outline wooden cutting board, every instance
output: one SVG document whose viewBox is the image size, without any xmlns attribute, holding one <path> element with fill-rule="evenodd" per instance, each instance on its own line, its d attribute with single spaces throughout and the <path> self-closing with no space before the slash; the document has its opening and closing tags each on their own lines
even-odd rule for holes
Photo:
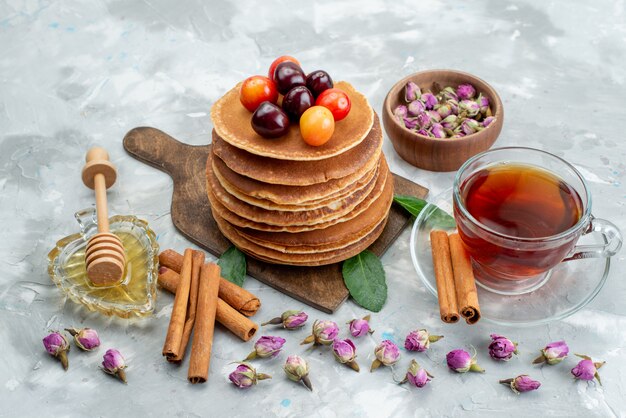
<svg viewBox="0 0 626 418">
<path fill-rule="evenodd" d="M 174 182 L 171 210 L 171 214 L 174 225 L 187 238 L 216 256 L 221 255 L 231 244 L 220 232 L 212 216 L 206 190 L 205 169 L 209 146 L 193 146 L 182 143 L 158 129 L 147 127 L 140 127 L 127 132 L 123 142 L 125 150 L 135 158 L 169 174 Z M 341 271 L 341 263 L 317 267 L 304 267 L 273 265 L 247 257 L 248 274 L 262 282 L 296 299 L 327 313 L 332 313 L 348 296 L 348 291 L 343 282 Z M 402 209 L 392 204 L 388 222 L 381 236 L 369 249 L 380 257 L 410 221 L 410 216 Z M 396 194 L 407 194 L 422 198 L 427 195 L 428 189 L 394 174 L 395 190 Z"/>
</svg>

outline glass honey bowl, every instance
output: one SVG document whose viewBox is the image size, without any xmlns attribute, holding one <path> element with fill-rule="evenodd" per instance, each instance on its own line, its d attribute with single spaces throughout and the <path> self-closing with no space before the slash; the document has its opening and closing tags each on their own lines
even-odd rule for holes
<svg viewBox="0 0 626 418">
<path fill-rule="evenodd" d="M 58 241 L 48 255 L 49 262 L 48 273 L 57 287 L 75 302 L 83 304 L 91 311 L 97 311 L 107 315 L 116 315 L 123 318 L 134 316 L 143 317 L 151 315 L 154 310 L 156 302 L 156 287 L 158 275 L 158 254 L 159 248 L 155 234 L 145 221 L 129 215 L 117 215 L 110 218 L 110 231 L 119 237 L 124 247 L 126 259 L 126 265 L 122 280 L 117 284 L 109 286 L 94 286 L 87 276 L 85 265 L 85 252 L 89 238 L 97 233 L 97 220 L 95 208 L 90 208 L 74 213 L 80 227 L 80 233 L 73 234 Z"/>
</svg>

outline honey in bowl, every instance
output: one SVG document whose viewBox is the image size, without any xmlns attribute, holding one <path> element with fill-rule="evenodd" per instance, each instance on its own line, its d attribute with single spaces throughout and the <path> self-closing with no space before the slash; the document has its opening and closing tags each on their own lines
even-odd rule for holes
<svg viewBox="0 0 626 418">
<path fill-rule="evenodd" d="M 555 174 L 536 166 L 520 164 L 497 164 L 483 168 L 472 174 L 460 185 L 461 197 L 468 212 L 484 227 L 513 239 L 541 239 L 556 236 L 568 230 L 578 223 L 583 213 L 583 202 L 576 190 Z M 520 252 L 516 246 L 506 245 L 494 239 L 485 239 L 483 234 L 470 231 L 460 226 L 459 231 L 466 246 L 475 260 L 483 266 L 488 266 L 499 276 L 505 278 L 509 275 L 513 278 L 534 276 L 543 272 L 562 260 L 571 248 L 571 241 L 558 242 L 554 245 Z"/>
</svg>

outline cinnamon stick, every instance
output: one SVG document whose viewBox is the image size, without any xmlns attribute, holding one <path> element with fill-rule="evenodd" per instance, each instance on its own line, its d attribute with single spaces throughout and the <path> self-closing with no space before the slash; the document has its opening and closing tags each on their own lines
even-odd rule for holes
<svg viewBox="0 0 626 418">
<path fill-rule="evenodd" d="M 167 361 L 175 363 L 180 363 L 183 359 L 191 334 L 195 321 L 198 295 L 200 270 L 204 263 L 205 256 L 203 252 L 194 250 L 192 257 L 192 269 L 188 308 L 181 341 L 181 347 L 178 356 L 172 357 L 167 357 Z"/>
<path fill-rule="evenodd" d="M 457 305 L 461 314 L 469 325 L 477 323 L 481 317 L 480 308 L 477 295 L 477 291 L 470 257 L 464 247 L 460 237 L 457 233 L 449 235 L 449 242 L 456 294 Z"/>
<path fill-rule="evenodd" d="M 180 281 L 175 298 L 169 325 L 162 353 L 167 358 L 175 358 L 180 355 L 181 345 L 187 311 L 191 282 L 193 250 L 186 248 L 181 268 Z"/>
<path fill-rule="evenodd" d="M 239 312 L 246 316 L 251 316 L 255 315 L 261 305 L 258 297 L 237 285 L 221 277 L 220 282 L 219 297 Z M 172 249 L 168 249 L 159 254 L 159 261 L 160 265 L 168 268 L 178 273 L 181 271 L 183 256 Z"/>
<path fill-rule="evenodd" d="M 218 302 L 216 316 L 217 321 L 237 336 L 244 341 L 248 341 L 254 336 L 258 329 L 258 325 L 233 308 L 219 297 Z M 179 274 L 166 267 L 161 267 L 159 270 L 158 284 L 166 290 L 172 293 L 176 293 L 176 289 L 180 278 Z"/>
<path fill-rule="evenodd" d="M 218 265 L 213 263 L 207 263 L 201 268 L 197 308 L 197 319 L 192 344 L 190 360 L 188 372 L 188 380 L 193 384 L 206 382 L 210 365 L 210 360 L 218 300 L 220 269 Z"/>
<path fill-rule="evenodd" d="M 459 319 L 456 297 L 454 286 L 454 281 L 448 236 L 447 232 L 440 230 L 434 230 L 430 232 L 431 245 L 434 269 L 437 286 L 438 297 L 441 320 L 447 323 L 456 323 Z"/>
</svg>

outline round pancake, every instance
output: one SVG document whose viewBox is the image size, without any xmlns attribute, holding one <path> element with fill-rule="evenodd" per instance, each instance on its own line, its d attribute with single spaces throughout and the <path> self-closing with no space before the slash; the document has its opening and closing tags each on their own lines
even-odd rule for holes
<svg viewBox="0 0 626 418">
<path fill-rule="evenodd" d="M 365 96 L 358 92 L 348 82 L 336 82 L 335 87 L 345 91 L 351 102 L 351 109 L 346 118 L 336 123 L 333 135 L 328 142 L 323 145 L 316 147 L 306 144 L 302 138 L 298 123 L 292 123 L 287 134 L 278 138 L 269 139 L 261 137 L 252 128 L 251 123 L 252 113 L 243 107 L 239 99 L 240 83 L 215 102 L 211 109 L 211 117 L 214 128 L 220 137 L 225 141 L 236 147 L 257 155 L 279 159 L 305 161 L 325 159 L 342 153 L 358 145 L 366 137 L 372 126 L 374 117 L 374 113 Z"/>
<path fill-rule="evenodd" d="M 348 176 L 355 174 L 359 176 L 373 168 L 382 151 L 383 137 L 379 119 L 375 114 L 373 125 L 366 138 L 357 146 L 335 157 L 317 161 L 292 161 L 263 157 L 247 152 L 231 145 L 222 139 L 214 129 L 212 133 L 213 152 L 233 171 L 243 176 L 266 183 L 296 186 L 304 186 L 328 182 L 336 179 L 336 184 L 330 183 L 327 187 L 333 190 L 345 187 L 352 181 Z"/>
<path fill-rule="evenodd" d="M 380 236 L 386 224 L 386 219 L 378 225 L 372 232 L 356 243 L 344 248 L 338 250 L 308 254 L 284 254 L 274 250 L 257 245 L 247 240 L 238 234 L 232 225 L 219 216 L 214 216 L 218 227 L 225 237 L 233 243 L 238 248 L 247 254 L 260 260 L 275 264 L 310 266 L 316 266 L 330 264 L 343 261 L 359 253 L 368 247 Z"/>
<path fill-rule="evenodd" d="M 323 199 L 317 200 L 299 204 L 278 204 L 269 200 L 249 196 L 239 190 L 225 179 L 222 175 L 221 171 L 217 167 L 216 161 L 222 161 L 218 158 L 212 157 L 212 164 L 213 173 L 223 188 L 234 197 L 251 205 L 263 208 L 269 210 L 292 211 L 303 211 L 316 209 L 328 206 L 332 207 L 338 201 L 348 198 L 349 195 L 357 192 L 368 185 L 376 173 L 376 169 L 372 169 L 361 178 L 346 188 L 337 192 L 339 193 Z M 282 186 L 292 188 L 293 193 L 298 195 L 299 186 Z"/>
<path fill-rule="evenodd" d="M 268 210 L 255 206 L 251 205 L 236 198 L 226 191 L 221 185 L 215 176 L 210 163 L 207 163 L 207 173 L 208 187 L 223 206 L 242 217 L 252 221 L 272 225 L 284 226 L 293 225 L 310 225 L 324 222 L 344 216 L 363 200 L 376 198 L 376 196 L 370 196 L 372 190 L 374 189 L 380 169 L 366 187 L 359 190 L 342 200 L 333 203 L 333 205 L 307 211 L 293 212 L 273 210 Z M 209 160 L 213 159 L 209 151 Z"/>
<path fill-rule="evenodd" d="M 369 208 L 351 220 L 333 225 L 323 229 L 297 233 L 279 232 L 267 232 L 235 227 L 238 233 L 253 243 L 285 253 L 303 253 L 315 251 L 324 251 L 342 248 L 357 241 L 372 231 L 381 220 L 387 217 L 393 198 L 393 187 L 392 182 L 387 182 L 382 195 L 372 203 Z"/>
<path fill-rule="evenodd" d="M 287 232 L 294 233 L 326 228 L 332 225 L 350 220 L 357 216 L 367 209 L 378 197 L 382 193 L 387 182 L 393 183 L 393 178 L 389 170 L 384 156 L 381 156 L 380 171 L 376 183 L 369 197 L 360 203 L 351 211 L 342 217 L 325 222 L 311 225 L 289 225 L 283 226 L 273 225 L 252 221 L 241 216 L 233 212 L 224 206 L 217 198 L 212 190 L 207 175 L 207 192 L 213 213 L 225 219 L 230 223 L 239 227 L 255 229 L 260 231 L 277 232 Z"/>
</svg>

